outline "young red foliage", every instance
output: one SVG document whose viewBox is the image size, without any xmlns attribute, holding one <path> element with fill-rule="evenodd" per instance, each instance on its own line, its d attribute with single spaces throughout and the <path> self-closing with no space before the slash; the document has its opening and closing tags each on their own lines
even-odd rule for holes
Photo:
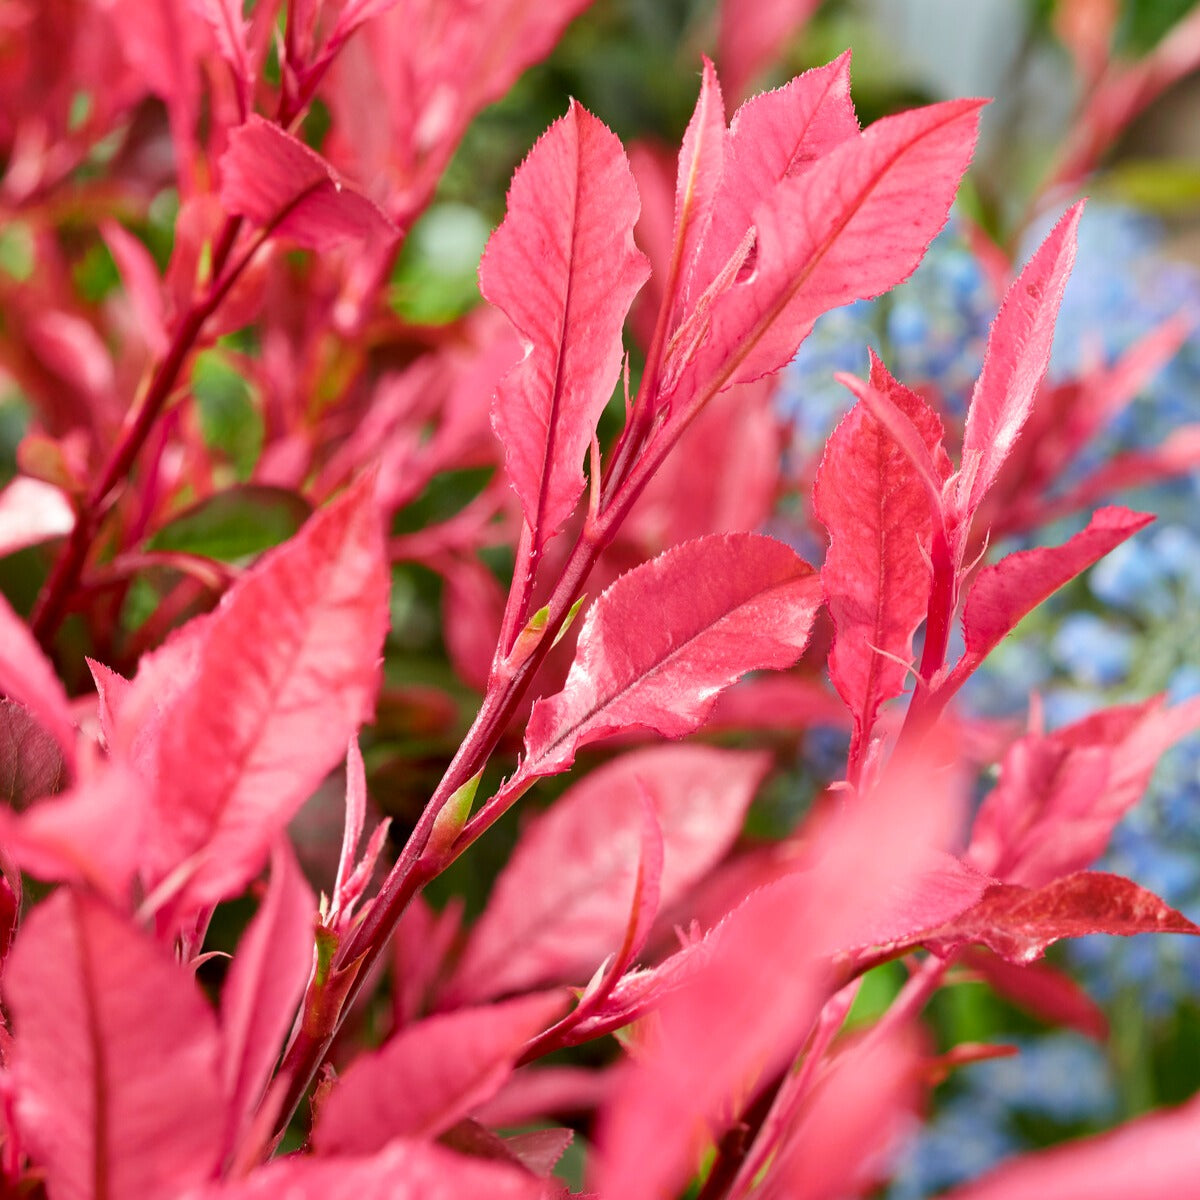
<svg viewBox="0 0 1200 1200">
<path fill-rule="evenodd" d="M 18 815 L 0 810 L 0 827 L 5 851 L 23 870 L 40 879 L 88 886 L 120 908 L 129 908 L 133 883 L 143 864 L 149 814 L 149 793 L 143 780 L 120 762 L 102 768 L 96 775 L 75 785 L 64 793 L 42 799 Z"/>
<path fill-rule="evenodd" d="M 983 369 L 972 393 L 964 434 L 962 464 L 956 483 L 956 510 L 965 516 L 976 511 L 1020 434 L 1047 369 L 1057 312 L 1075 257 L 1076 233 L 1083 209 L 1082 203 L 1073 206 L 1054 228 L 1010 288 L 989 333 Z"/>
<path fill-rule="evenodd" d="M 1200 1171 L 1200 1139 L 1195 1135 L 1200 1119 L 1200 1101 L 1195 1100 L 1176 1109 L 1142 1117 L 1113 1131 L 1022 1157 L 1003 1165 L 980 1180 L 945 1194 L 945 1200 L 1074 1200 L 1084 1194 L 1091 1200 L 1128 1200 L 1132 1196 L 1160 1197 L 1187 1196 Z"/>
<path fill-rule="evenodd" d="M 743 280 L 732 283 L 716 297 L 698 335 L 682 345 L 669 369 L 670 392 L 685 403 L 690 395 L 708 397 L 734 382 L 751 380 L 779 369 L 790 359 L 819 314 L 856 299 L 878 295 L 909 275 L 946 219 L 951 201 L 975 143 L 979 101 L 952 101 L 882 119 L 861 134 L 836 145 L 803 172 L 783 178 L 753 211 L 756 240 L 752 272 Z M 890 218 L 898 208 L 909 215 L 901 227 Z"/>
<path fill-rule="evenodd" d="M 829 532 L 831 543 L 821 570 L 822 586 L 836 632 L 828 662 L 831 680 L 850 710 L 855 725 L 851 759 L 856 761 L 875 723 L 879 705 L 903 691 L 914 633 L 927 614 L 930 587 L 929 550 L 932 526 L 927 486 L 906 453 L 864 405 L 857 405 L 828 440 L 813 492 L 813 511 Z M 885 393 L 913 424 L 932 459 L 941 449 L 943 431 L 939 418 L 917 395 L 895 381 L 877 359 L 873 359 L 870 386 Z"/>
<path fill-rule="evenodd" d="M 1200 928 L 1157 897 L 1125 878 L 1105 873 L 1085 871 L 1067 875 L 1035 889 L 1004 883 L 987 890 L 980 902 L 942 927 L 922 934 L 918 941 L 940 951 L 965 942 L 984 945 L 1017 966 L 1034 961 L 1056 940 L 1098 933 L 1125 936 L 1148 932 L 1200 934 Z"/>
<path fill-rule="evenodd" d="M 252 114 L 247 123 L 230 133 L 229 148 L 221 160 L 221 202 L 226 211 L 246 218 L 266 230 L 314 250 L 325 252 L 347 241 L 381 241 L 398 236 L 396 230 L 374 203 L 338 178 L 332 167 L 302 142 L 274 124 Z"/>
<path fill-rule="evenodd" d="M 668 737 L 679 737 L 702 725 L 720 692 L 749 670 L 789 667 L 804 650 L 820 600 L 818 575 L 786 545 L 760 535 L 730 534 L 691 541 L 622 576 L 592 606 L 581 630 L 574 663 L 562 692 L 534 704 L 526 735 L 525 774 L 550 774 L 569 767 L 579 747 L 602 737 L 636 727 L 650 728 Z"/>
<path fill-rule="evenodd" d="M 378 657 L 387 625 L 388 576 L 373 491 L 374 476 L 368 476 L 327 509 L 313 517 L 299 535 L 265 557 L 238 582 L 206 624 L 192 682 L 165 717 L 158 748 L 158 787 L 152 849 L 146 873 L 152 886 L 169 885 L 162 899 L 178 911 L 197 909 L 239 891 L 260 867 L 274 837 L 344 752 L 346 743 L 373 708 L 378 681 Z"/>
<path fill-rule="evenodd" d="M 466 1197 L 486 1197 L 490 1200 L 546 1200 L 546 1184 L 531 1172 L 462 1155 L 428 1142 L 397 1138 L 373 1154 L 314 1159 L 302 1157 L 282 1158 L 258 1170 L 245 1179 L 216 1184 L 194 1193 L 195 1200 L 276 1200 L 284 1195 L 290 1200 L 462 1200 Z"/>
<path fill-rule="evenodd" d="M 713 201 L 710 226 L 687 281 L 689 298 L 693 306 L 727 266 L 754 226 L 756 209 L 771 196 L 784 180 L 804 173 L 840 144 L 858 136 L 860 129 L 850 95 L 850 58 L 849 51 L 827 65 L 811 69 L 777 89 L 751 98 L 738 108 L 729 126 L 727 148 L 723 148 L 719 188 Z"/>
<path fill-rule="evenodd" d="M 497 1092 L 509 1075 L 525 1043 L 553 1023 L 565 1010 L 568 997 L 562 991 L 529 995 L 503 1003 L 438 1015 L 404 1028 L 373 1054 L 361 1054 L 335 1085 L 321 1105 L 313 1132 L 314 1149 L 322 1156 L 368 1153 L 382 1148 L 396 1137 L 433 1138 L 445 1132 Z"/>
<path fill-rule="evenodd" d="M 922 1095 L 916 1039 L 909 1031 L 902 1031 L 849 1048 L 832 1058 L 826 1078 L 821 1081 L 785 1139 L 754 1196 L 767 1200 L 836 1200 L 847 1195 L 859 1195 L 886 1178 L 889 1161 L 917 1111 Z"/>
<path fill-rule="evenodd" d="M 601 1194 L 638 1200 L 670 1193 L 687 1175 L 705 1125 L 728 1126 L 733 1097 L 752 1095 L 795 1056 L 825 1000 L 831 981 L 830 954 L 856 939 L 863 913 L 881 891 L 900 890 L 921 867 L 927 847 L 946 841 L 957 818 L 957 783 L 933 755 L 895 763 L 880 784 L 823 829 L 812 870 L 795 873 L 755 892 L 716 929 L 708 959 L 660 1006 L 661 1029 L 623 1074 L 601 1118 L 598 1181 Z"/>
<path fill-rule="evenodd" d="M 69 774 L 74 774 L 76 737 L 64 688 L 27 627 L 4 598 L 0 595 L 0 689 L 8 699 L 22 705 L 29 713 L 55 740 Z"/>
<path fill-rule="evenodd" d="M 474 927 L 445 995 L 458 1004 L 548 983 L 584 983 L 607 955 L 617 950 L 628 919 L 638 864 L 642 820 L 640 793 L 651 801 L 663 838 L 663 864 L 658 901 L 662 907 L 672 904 L 728 850 L 769 764 L 763 755 L 686 745 L 660 747 L 628 753 L 591 773 L 567 791 L 548 813 L 528 825 L 491 891 L 488 907 Z"/>
<path fill-rule="evenodd" d="M 54 1200 L 87 1200 L 123 1196 L 167 1200 L 210 1178 L 218 1163 L 226 1106 L 219 1071 L 220 1045 L 215 1019 L 187 970 L 174 962 L 170 953 L 112 911 L 102 900 L 65 888 L 39 906 L 25 922 L 6 971 L 5 994 L 12 1011 L 16 1038 L 12 1068 L 17 1085 L 17 1114 L 22 1137 L 45 1173 Z"/>
<path fill-rule="evenodd" d="M 286 840 L 280 839 L 273 850 L 269 885 L 260 906 L 240 940 L 221 994 L 221 1039 L 220 1074 L 227 1103 L 223 1155 L 230 1155 L 245 1136 L 268 1084 L 281 1047 L 291 1027 L 297 1003 L 303 994 L 314 959 L 313 923 L 317 904 Z"/>
<path fill-rule="evenodd" d="M 480 266 L 480 287 L 485 297 L 505 312 L 526 341 L 526 358 L 501 382 L 493 405 L 493 424 L 505 450 L 506 471 L 520 499 L 535 558 L 573 510 L 584 488 L 582 463 L 620 370 L 622 355 L 621 331 L 631 300 L 649 273 L 646 261 L 634 245 L 632 230 L 638 214 L 638 196 L 619 140 L 599 121 L 573 102 L 568 112 L 545 133 L 514 176 L 509 195 L 508 216 L 491 239 Z"/>
<path fill-rule="evenodd" d="M 1167 710 L 1158 697 L 1144 703 L 1105 710 L 1047 735 L 1032 732 L 1014 743 L 1003 761 L 999 782 L 988 795 L 976 816 L 967 855 L 974 864 L 1004 881 L 1036 887 L 1088 866 L 1102 853 L 1117 822 L 1141 798 L 1161 754 L 1200 722 L 1200 703 L 1195 698 Z"/>
<path fill-rule="evenodd" d="M 990 652 L 1035 607 L 1114 548 L 1153 520 L 1153 516 L 1117 507 L 1097 509 L 1086 528 L 1060 546 L 1018 551 L 981 570 L 968 592 L 962 616 L 965 650 L 946 684 L 951 687 L 972 673 Z"/>
</svg>

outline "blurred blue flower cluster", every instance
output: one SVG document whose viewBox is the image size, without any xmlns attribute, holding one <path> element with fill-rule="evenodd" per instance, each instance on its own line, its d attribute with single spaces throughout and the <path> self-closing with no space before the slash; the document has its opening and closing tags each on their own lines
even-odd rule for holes
<svg viewBox="0 0 1200 1200">
<path fill-rule="evenodd" d="M 1113 500 L 1159 514 L 1158 522 L 1104 558 L 1083 581 L 1051 601 L 997 648 L 964 693 L 964 701 L 985 716 L 1023 716 L 1034 691 L 1042 697 L 1047 725 L 1058 726 L 1109 704 L 1138 699 L 1165 689 L 1173 702 L 1200 691 L 1200 479 L 1193 475 Z M 797 462 L 810 461 L 848 406 L 848 395 L 831 377 L 836 370 L 865 375 L 870 344 L 900 381 L 937 394 L 950 413 L 962 413 L 978 370 L 997 297 L 953 226 L 936 242 L 912 280 L 888 296 L 832 313 L 819 321 L 790 368 L 780 403 L 793 422 Z M 888 1200 L 912 1200 L 968 1177 L 1024 1146 L 1018 1115 L 1036 1112 L 1058 1123 L 1109 1119 L 1114 1081 L 1101 1050 L 1068 1033 L 1029 1040 L 1018 1057 L 966 1067 L 934 1120 L 910 1149 Z M 1052 378 L 1065 379 L 1115 359 L 1169 318 L 1180 313 L 1200 332 L 1200 270 L 1166 258 L 1158 222 L 1136 211 L 1092 203 L 1082 219 L 1076 265 L 1063 300 L 1051 367 Z M 1193 738 L 1166 755 L 1145 800 L 1120 824 L 1100 868 L 1127 875 L 1200 921 L 1200 739 Z M 1091 994 L 1104 1004 L 1132 1000 L 1151 1019 L 1200 1001 L 1200 939 L 1145 936 L 1131 939 L 1094 937 L 1067 944 L 1066 956 Z M 1155 446 L 1182 424 L 1200 422 L 1200 333 L 1196 331 L 1173 359 L 1086 450 L 1088 468 L 1122 451 Z"/>
<path fill-rule="evenodd" d="M 960 1068 L 954 1083 L 955 1093 L 917 1140 L 910 1144 L 900 1162 L 887 1200 L 921 1200 L 932 1193 L 976 1177 L 1005 1158 L 1027 1147 L 1020 1125 L 1027 1120 L 1064 1129 L 1115 1117 L 1112 1071 L 1101 1048 L 1076 1033 L 1056 1033 L 1045 1037 L 1008 1039 L 1018 1052 L 1014 1057 L 987 1060 Z"/>
</svg>

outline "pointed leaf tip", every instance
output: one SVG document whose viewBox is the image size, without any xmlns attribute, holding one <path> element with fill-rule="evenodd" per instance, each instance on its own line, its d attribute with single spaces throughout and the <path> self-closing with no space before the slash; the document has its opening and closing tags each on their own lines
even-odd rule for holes
<svg viewBox="0 0 1200 1200">
<path fill-rule="evenodd" d="M 1069 209 L 1052 230 L 1009 289 L 990 330 L 983 368 L 972 394 L 964 434 L 962 467 L 957 492 L 959 509 L 968 516 L 975 511 L 995 479 L 1024 426 L 1047 369 L 1059 307 L 1075 258 L 1078 225 L 1086 202 L 1080 201 Z"/>
<path fill-rule="evenodd" d="M 633 244 L 633 229 L 641 205 L 620 140 L 601 122 L 572 100 L 569 111 L 540 138 L 516 172 L 509 190 L 507 215 L 489 242 L 478 270 L 482 294 L 506 314 L 526 342 L 526 357 L 501 380 L 493 405 L 493 426 L 505 449 L 506 468 L 538 551 L 573 510 L 584 488 L 583 460 L 621 368 L 623 324 L 631 301 L 648 276 L 648 262 Z"/>
</svg>

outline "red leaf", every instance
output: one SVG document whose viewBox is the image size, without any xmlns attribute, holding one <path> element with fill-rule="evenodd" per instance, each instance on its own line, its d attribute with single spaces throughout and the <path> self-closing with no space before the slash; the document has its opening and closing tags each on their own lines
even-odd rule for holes
<svg viewBox="0 0 1200 1200">
<path fill-rule="evenodd" d="M 493 408 L 493 425 L 505 448 L 507 469 L 538 551 L 572 511 L 584 487 L 582 462 L 619 373 L 622 356 L 622 326 L 632 298 L 649 272 L 645 258 L 634 246 L 632 230 L 638 214 L 638 196 L 619 140 L 598 120 L 573 101 L 567 115 L 552 125 L 516 172 L 509 192 L 507 217 L 491 238 L 480 266 L 480 286 L 486 298 L 503 310 L 526 341 L 526 358 L 500 382 Z"/>
<path fill-rule="evenodd" d="M 0 801 L 14 811 L 22 811 L 37 799 L 60 791 L 65 783 L 65 772 L 62 754 L 55 740 L 30 714 L 24 706 L 3 698 L 0 702 Z"/>
<path fill-rule="evenodd" d="M 1011 1160 L 979 1181 L 945 1194 L 943 1200 L 1096 1200 L 1131 1200 L 1135 1197 L 1184 1197 L 1194 1190 L 1200 1171 L 1200 1137 L 1196 1137 L 1200 1116 L 1200 1101 L 1194 1100 L 1181 1108 L 1158 1112 L 1126 1124 L 1113 1131 Z"/>
<path fill-rule="evenodd" d="M 789 39 L 797 35 L 818 7 L 821 0 L 724 0 L 721 4 L 718 34 L 718 54 L 722 69 L 728 77 L 731 94 L 737 96 L 744 95 L 752 82 L 760 73 L 778 60 Z"/>
<path fill-rule="evenodd" d="M 659 905 L 671 905 L 725 854 L 740 830 L 747 809 L 770 763 L 765 755 L 687 745 L 658 747 L 627 754 L 597 769 L 567 791 L 546 814 L 530 822 L 492 890 L 488 906 L 476 924 L 447 992 L 456 1002 L 473 1001 L 550 982 L 584 983 L 606 956 L 618 949 L 628 921 L 642 836 L 641 788 L 653 804 L 665 846 Z"/>
<path fill-rule="evenodd" d="M 152 255 L 143 243 L 114 220 L 106 219 L 100 222 L 99 229 L 119 271 L 135 317 L 137 330 L 151 354 L 161 356 L 166 354 L 169 342 L 166 326 L 162 280 Z"/>
<path fill-rule="evenodd" d="M 218 49 L 233 70 L 234 77 L 243 96 L 248 98 L 250 86 L 253 82 L 253 71 L 251 66 L 246 24 L 242 15 L 242 5 L 240 0 L 191 0 L 191 7 L 212 29 Z"/>
<path fill-rule="evenodd" d="M 957 819 L 957 784 L 934 757 L 894 762 L 879 786 L 840 812 L 819 835 L 811 869 L 793 874 L 755 892 L 717 928 L 708 960 L 659 1008 L 658 1035 L 624 1073 L 600 1122 L 600 1194 L 629 1200 L 671 1195 L 682 1185 L 707 1123 L 727 1124 L 731 1104 L 794 1057 L 827 995 L 829 954 L 852 937 L 862 907 L 880 891 L 904 890 L 905 881 L 933 844 L 947 840 Z"/>
<path fill-rule="evenodd" d="M 908 455 L 862 403 L 841 422 L 828 441 L 814 486 L 813 509 L 830 534 L 830 546 L 821 573 L 823 590 L 835 627 L 835 640 L 829 656 L 829 676 L 853 715 L 857 744 L 869 737 L 880 705 L 903 691 L 914 633 L 927 613 L 930 583 L 928 554 L 932 525 L 927 487 Z M 943 434 L 940 419 L 917 394 L 897 383 L 873 356 L 870 387 L 887 395 L 912 423 L 932 458 L 940 446 Z"/>
<path fill-rule="evenodd" d="M 534 705 L 526 735 L 526 770 L 546 775 L 569 767 L 579 746 L 616 732 L 643 726 L 669 737 L 679 737 L 702 725 L 720 692 L 749 670 L 790 667 L 804 650 L 820 600 L 818 575 L 785 544 L 754 534 L 728 534 L 699 539 L 679 546 L 617 579 L 589 610 L 563 691 Z"/>
<path fill-rule="evenodd" d="M 874 946 L 895 948 L 911 941 L 914 935 L 934 925 L 949 921 L 972 908 L 996 881 L 971 865 L 949 854 L 928 852 L 916 857 L 897 887 L 881 887 L 862 902 L 851 926 L 844 935 L 839 949 L 862 949 Z"/>
<path fill-rule="evenodd" d="M 983 369 L 973 391 L 964 432 L 962 466 L 957 486 L 957 501 L 960 513 L 973 514 L 993 482 L 1026 422 L 1047 368 L 1059 305 L 1075 258 L 1077 226 L 1083 210 L 1082 201 L 1071 208 L 1050 233 L 1009 290 L 990 331 Z"/>
<path fill-rule="evenodd" d="M 17 817 L 0 810 L 0 831 L 5 849 L 23 870 L 41 879 L 91 886 L 120 907 L 130 903 L 131 885 L 143 862 L 148 801 L 145 783 L 119 761 L 103 767 L 94 777 L 78 783 L 66 793 L 38 802 Z"/>
<path fill-rule="evenodd" d="M 57 742 L 69 774 L 75 771 L 75 733 L 65 690 L 24 622 L 17 616 L 4 597 L 0 594 L 0 693 L 24 707 Z"/>
<path fill-rule="evenodd" d="M 885 1179 L 888 1160 L 911 1125 L 921 1098 L 916 1040 L 911 1034 L 866 1041 L 837 1055 L 820 1087 L 810 1096 L 799 1121 L 777 1153 L 755 1195 L 763 1200 L 832 1200 L 861 1195 Z"/>
<path fill-rule="evenodd" d="M 228 148 L 221 159 L 221 204 L 228 212 L 245 217 L 260 227 L 321 253 L 348 241 L 396 238 L 397 230 L 372 201 L 340 180 L 330 165 L 306 145 L 276 125 L 252 114 L 244 125 L 230 132 Z"/>
<path fill-rule="evenodd" d="M 908 277 L 943 224 L 974 145 L 980 101 L 955 100 L 886 117 L 861 134 L 834 147 L 802 173 L 783 180 L 754 211 L 757 240 L 753 274 L 725 291 L 714 303 L 707 335 L 691 341 L 699 346 L 690 362 L 680 362 L 675 394 L 703 398 L 733 383 L 769 374 L 788 362 L 821 313 L 857 299 L 876 296 Z"/>
<path fill-rule="evenodd" d="M 195 1194 L 194 1200 L 333 1200 L 466 1200 L 477 1197 L 489 1200 L 544 1200 L 544 1181 L 518 1168 L 459 1155 L 438 1145 L 397 1138 L 375 1154 L 321 1160 L 305 1157 L 284 1157 L 256 1170 L 246 1179 L 213 1186 Z M 389 1082 L 389 1093 L 398 1090 Z"/>
<path fill-rule="evenodd" d="M 989 889 L 979 903 L 950 922 L 921 936 L 921 943 L 942 951 L 964 943 L 981 943 L 1013 964 L 1026 964 L 1039 957 L 1053 941 L 1095 933 L 1129 936 L 1145 932 L 1168 932 L 1200 934 L 1200 928 L 1151 893 L 1124 877 L 1098 872 L 1077 872 L 1036 889 L 1001 883 Z"/>
<path fill-rule="evenodd" d="M 274 849 L 269 887 L 258 910 L 240 941 L 221 994 L 221 1077 L 228 1108 L 223 1152 L 229 1154 L 243 1137 L 270 1078 L 282 1044 L 291 1027 L 297 1005 L 303 995 L 313 961 L 315 899 L 298 866 L 289 843 L 282 837 Z"/>
<path fill-rule="evenodd" d="M 681 296 L 682 288 L 707 236 L 726 166 L 728 136 L 725 124 L 725 111 L 719 82 L 712 64 L 705 56 L 701 87 L 694 112 L 684 135 L 678 161 L 673 220 L 673 238 L 674 254 L 671 269 L 676 285 L 674 294 L 667 299 L 674 308 Z"/>
<path fill-rule="evenodd" d="M 633 541 L 639 550 L 639 562 L 679 543 L 710 534 L 752 530 L 763 526 L 773 511 L 778 491 L 782 452 L 780 424 L 773 405 L 773 381 L 765 380 L 737 387 L 722 403 L 705 407 L 689 425 L 661 467 L 656 470 L 620 527 L 618 545 Z"/>
<path fill-rule="evenodd" d="M 404 1028 L 375 1053 L 360 1055 L 337 1081 L 320 1110 L 313 1133 L 314 1148 L 321 1155 L 364 1153 L 378 1149 L 399 1135 L 434 1139 L 499 1091 L 526 1042 L 549 1026 L 566 1008 L 567 995 L 557 992 L 523 997 L 506 1003 L 440 1015 Z"/>
<path fill-rule="evenodd" d="M 1006 882 L 1037 886 L 1089 865 L 1102 853 L 1117 822 L 1141 797 L 1162 754 L 1182 736 L 1200 725 L 1200 700 L 1192 699 L 1166 710 L 1158 697 L 1144 703 L 1105 710 L 1047 735 L 1032 733 L 1014 743 L 1003 760 L 999 781 L 986 798 L 975 819 L 968 856 L 973 863 Z"/>
<path fill-rule="evenodd" d="M 692 286 L 692 300 L 715 279 L 755 222 L 755 211 L 785 179 L 801 174 L 836 146 L 859 135 L 860 130 L 850 95 L 849 52 L 826 65 L 807 71 L 779 88 L 751 98 L 737 110 L 731 123 L 725 168 L 709 231 L 703 245 Z"/>
<path fill-rule="evenodd" d="M 1106 1041 L 1108 1034 L 1108 1023 L 1104 1012 L 1070 976 L 1046 963 L 1038 962 L 1017 966 L 985 950 L 977 949 L 968 951 L 963 957 L 964 963 L 981 974 L 994 990 L 1015 1004 L 1045 1021 L 1065 1025 L 1099 1041 Z"/>
<path fill-rule="evenodd" d="M 0 491 L 0 558 L 20 549 L 68 534 L 74 526 L 75 515 L 67 495 L 61 488 L 41 480 L 22 475 L 16 478 Z"/>
<path fill-rule="evenodd" d="M 212 613 L 195 618 L 171 633 L 160 646 L 141 657 L 134 680 L 128 681 L 101 664 L 88 661 L 97 688 L 101 726 L 111 754 L 124 757 L 153 788 L 157 789 L 160 744 L 166 719 L 194 686 L 205 641 L 212 626 Z"/>
<path fill-rule="evenodd" d="M 963 613 L 965 653 L 952 672 L 949 687 L 953 690 L 962 683 L 1021 619 L 1053 593 L 1155 518 L 1151 515 L 1117 507 L 1098 509 L 1086 528 L 1061 545 L 1016 552 L 980 571 L 968 594 Z"/>
<path fill-rule="evenodd" d="M 232 588 L 215 614 L 200 649 L 194 680 L 167 717 L 159 748 L 158 823 L 150 872 L 154 886 L 185 863 L 177 906 L 203 906 L 235 893 L 258 871 L 274 838 L 344 752 L 349 739 L 372 710 L 378 683 L 378 660 L 387 625 L 389 577 L 379 519 L 373 496 L 374 477 L 367 476 L 328 508 L 311 518 L 297 536 L 268 554 Z"/>
<path fill-rule="evenodd" d="M 167 951 L 124 922 L 98 900 L 63 889 L 33 911 L 23 927 L 10 959 L 6 987 L 16 1032 L 14 1070 L 19 1124 L 35 1164 L 46 1173 L 49 1193 L 58 1200 L 93 1200 L 103 1196 L 171 1200 L 209 1178 L 217 1165 L 224 1111 L 217 1075 L 217 1037 L 213 1016 L 187 970 L 177 965 Z"/>
</svg>

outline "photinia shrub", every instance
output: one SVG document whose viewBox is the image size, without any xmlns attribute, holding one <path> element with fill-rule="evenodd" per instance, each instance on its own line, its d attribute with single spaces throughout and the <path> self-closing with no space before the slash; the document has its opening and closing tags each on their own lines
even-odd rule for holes
<svg viewBox="0 0 1200 1200">
<path fill-rule="evenodd" d="M 1068 207 L 1027 262 L 1014 265 L 977 230 L 980 257 L 1005 293 L 964 417 L 902 383 L 874 353 L 867 378 L 841 377 L 856 403 L 827 440 L 801 515 L 761 533 L 788 487 L 771 387 L 822 314 L 905 281 L 946 221 L 975 145 L 981 100 L 948 100 L 858 125 L 847 54 L 728 110 L 710 61 L 677 155 L 622 144 L 600 118 L 572 100 L 520 163 L 478 271 L 484 305 L 436 328 L 401 317 L 392 285 L 402 245 L 474 115 L 548 50 L 586 3 L 267 0 L 55 0 L 16 6 L 4 29 L 0 362 L 30 411 L 13 478 L 0 494 L 0 550 L 16 583 L 0 606 L 0 997 L 0 1173 L 5 1194 L 64 1200 L 269 1197 L 549 1197 L 571 1194 L 553 1168 L 579 1133 L 588 1194 L 625 1199 L 868 1195 L 944 1073 L 1005 1047 L 932 1048 L 917 1018 L 951 973 L 971 972 L 1035 1015 L 1103 1035 L 1097 1008 L 1043 952 L 1080 934 L 1200 933 L 1138 881 L 1090 869 L 1171 744 L 1200 725 L 1200 702 L 1153 697 L 1046 730 L 1034 702 L 1026 731 L 965 717 L 956 694 L 1022 617 L 1153 519 L 1096 498 L 1192 464 L 1187 446 L 1055 491 L 1097 426 L 1180 341 L 1177 323 L 1071 388 L 1044 378 L 1083 204 Z M 1011 1165 L 955 1197 L 1184 1195 L 1200 1164 L 1196 1103 Z M 743 837 L 748 813 L 813 724 L 844 727 L 849 749 L 835 781 L 772 842 Z M 1137 68 L 1092 63 L 1092 99 L 1051 175 L 1073 184 L 1154 90 L 1154 55 Z M 724 4 L 717 45 L 739 96 L 778 37 L 815 6 Z M 470 921 L 460 898 L 462 859 L 541 780 L 570 773 L 565 790 L 525 822 Z M 405 591 L 417 579 L 440 581 L 441 640 L 453 672 L 406 674 Z M 897 959 L 908 980 L 874 1019 L 847 1021 L 865 975 Z M 997 554 L 995 544 L 1067 517 L 1043 542 Z M 795 549 L 813 529 L 828 549 L 813 563 Z M 175 200 L 167 246 L 152 215 Z"/>
</svg>

